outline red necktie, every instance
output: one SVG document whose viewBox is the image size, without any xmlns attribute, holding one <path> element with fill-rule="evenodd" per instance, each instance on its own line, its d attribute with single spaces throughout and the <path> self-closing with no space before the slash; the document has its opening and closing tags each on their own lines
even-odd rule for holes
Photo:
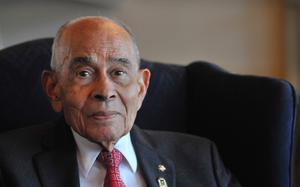
<svg viewBox="0 0 300 187">
<path fill-rule="evenodd" d="M 105 165 L 107 170 L 104 182 L 104 187 L 126 187 L 121 179 L 119 170 L 119 166 L 121 162 L 123 157 L 121 153 L 118 150 L 114 149 L 110 152 L 106 150 L 103 149 L 99 155 L 98 159 Z"/>
</svg>

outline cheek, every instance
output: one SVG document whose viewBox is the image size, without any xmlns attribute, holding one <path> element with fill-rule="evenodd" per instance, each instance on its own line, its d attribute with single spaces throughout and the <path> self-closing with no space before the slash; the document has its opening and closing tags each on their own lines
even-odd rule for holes
<svg viewBox="0 0 300 187">
<path fill-rule="evenodd" d="M 68 108 L 74 108 L 80 110 L 83 108 L 86 101 L 88 97 L 89 93 L 89 89 L 81 87 L 76 87 L 72 86 L 74 87 L 66 87 L 63 92 L 62 101 L 64 110 L 66 110 Z"/>
<path fill-rule="evenodd" d="M 88 96 L 87 92 L 79 88 L 74 87 L 70 88 L 71 87 L 64 89 L 64 94 L 62 99 L 64 116 L 67 123 L 68 124 L 73 127 L 74 130 L 80 134 L 84 136 L 86 133 L 85 124 L 84 107 Z"/>
<path fill-rule="evenodd" d="M 65 87 L 64 91 L 63 89 L 62 102 L 63 111 L 64 113 L 66 118 L 71 119 L 72 117 L 72 121 L 76 120 L 78 121 L 82 121 L 84 109 L 85 104 L 88 97 L 88 91 L 83 89 L 81 89 L 78 87 Z"/>
<path fill-rule="evenodd" d="M 134 122 L 137 112 L 139 108 L 139 99 L 138 90 L 137 86 L 131 86 L 130 89 L 126 89 L 126 91 L 124 91 L 123 98 L 123 102 L 125 106 L 126 110 L 126 128 L 131 128 Z"/>
<path fill-rule="evenodd" d="M 138 91 L 139 91 L 137 86 L 136 85 L 132 85 L 123 92 L 124 93 L 123 95 L 126 107 L 128 110 L 132 110 L 136 111 L 138 106 L 137 105 L 139 100 Z"/>
</svg>

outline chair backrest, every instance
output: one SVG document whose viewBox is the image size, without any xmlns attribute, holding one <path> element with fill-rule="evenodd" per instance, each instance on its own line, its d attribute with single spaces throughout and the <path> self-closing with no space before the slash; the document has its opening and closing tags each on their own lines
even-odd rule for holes
<svg viewBox="0 0 300 187">
<path fill-rule="evenodd" d="M 215 141 L 223 158 L 225 163 L 245 187 L 261 186 L 266 187 L 291 187 L 292 148 L 295 111 L 295 95 L 293 87 L 286 81 L 270 78 L 251 76 L 242 76 L 229 73 L 211 63 L 201 62 L 194 62 L 187 66 L 172 65 L 142 60 L 141 66 L 149 68 L 152 73 L 150 86 L 142 107 L 137 116 L 136 123 L 143 128 L 184 132 L 206 137 Z M 0 73 L 2 77 L 0 81 L 0 107 L 1 117 L 0 132 L 12 129 L 36 124 L 54 119 L 60 115 L 53 112 L 42 90 L 40 79 L 42 69 L 49 69 L 52 38 L 30 41 L 4 49 L 0 51 Z"/>
<path fill-rule="evenodd" d="M 231 170 L 238 175 L 240 180 L 244 186 L 287 187 L 291 187 L 292 152 L 295 115 L 295 91 L 291 84 L 283 80 L 254 76 L 243 76 L 228 73 L 211 64 L 199 63 L 188 66 L 188 77 L 189 91 L 188 98 L 192 98 L 192 102 L 189 106 L 190 111 L 188 118 L 191 126 L 190 133 L 208 137 L 216 142 L 225 162 L 231 166 Z M 197 83 L 192 81 L 197 79 Z"/>
<path fill-rule="evenodd" d="M 300 186 L 300 95 L 298 92 L 297 97 L 297 105 L 296 110 L 297 114 L 296 115 L 297 117 L 295 126 L 295 130 L 294 134 L 295 134 L 294 138 L 293 155 L 293 177 L 294 187 L 296 187 Z"/>
</svg>

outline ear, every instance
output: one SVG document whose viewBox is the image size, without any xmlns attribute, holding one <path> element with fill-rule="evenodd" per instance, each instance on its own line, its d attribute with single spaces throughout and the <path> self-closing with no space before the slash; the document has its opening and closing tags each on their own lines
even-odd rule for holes
<svg viewBox="0 0 300 187">
<path fill-rule="evenodd" d="M 61 112 L 62 108 L 62 103 L 60 99 L 61 95 L 60 94 L 60 89 L 59 89 L 57 77 L 56 72 L 52 71 L 48 71 L 46 70 L 44 71 L 43 71 L 41 79 L 42 79 L 42 83 L 43 89 L 46 94 L 48 97 L 55 112 Z"/>
<path fill-rule="evenodd" d="M 146 95 L 150 80 L 151 74 L 150 70 L 148 69 L 140 69 L 139 72 L 139 78 L 138 82 L 139 86 L 139 91 L 138 95 L 139 99 L 138 104 L 138 108 L 139 110 L 141 106 L 145 96 Z"/>
</svg>

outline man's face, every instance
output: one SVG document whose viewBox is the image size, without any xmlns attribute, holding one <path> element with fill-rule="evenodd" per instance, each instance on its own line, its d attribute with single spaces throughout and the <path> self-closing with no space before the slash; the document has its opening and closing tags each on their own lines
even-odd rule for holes
<svg viewBox="0 0 300 187">
<path fill-rule="evenodd" d="M 66 123 L 70 125 L 76 132 L 90 140 L 101 144 L 114 143 L 122 136 L 131 130 L 137 112 L 140 107 L 146 92 L 148 85 L 150 74 L 147 69 L 139 70 L 137 60 L 129 34 L 121 27 L 109 21 L 85 20 L 70 26 L 64 31 L 58 44 L 57 53 L 57 61 L 60 66 L 60 70 L 53 75 L 49 76 L 50 81 L 46 81 L 45 86 L 49 97 L 53 98 L 52 105 L 56 111 L 63 110 Z M 47 90 L 47 82 L 50 88 Z"/>
</svg>

